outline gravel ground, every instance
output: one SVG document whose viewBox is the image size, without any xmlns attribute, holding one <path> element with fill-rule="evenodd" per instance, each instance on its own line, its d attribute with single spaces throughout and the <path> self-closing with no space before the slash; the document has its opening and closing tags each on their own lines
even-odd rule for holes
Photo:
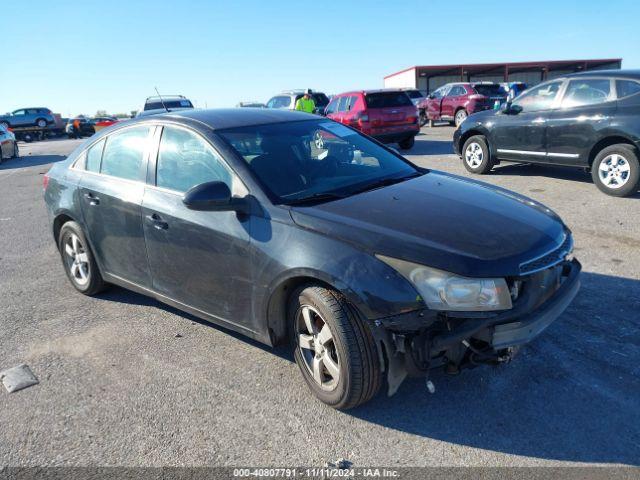
<svg viewBox="0 0 640 480">
<path fill-rule="evenodd" d="M 51 163 L 63 159 L 79 142 L 60 140 L 21 145 L 22 158 L 0 165 L 0 370 L 27 362 L 41 384 L 12 394 L 0 389 L 0 466 L 54 465 L 201 466 L 225 465 L 322 466 L 327 461 L 346 458 L 356 466 L 526 466 L 537 465 L 640 464 L 640 196 L 620 200 L 600 193 L 584 172 L 546 167 L 503 165 L 481 180 L 520 192 L 542 202 L 560 214 L 575 234 L 576 253 L 584 265 L 583 288 L 565 314 L 510 364 L 499 368 L 483 367 L 451 377 L 436 372 L 432 377 L 438 391 L 430 396 L 420 380 L 408 380 L 392 399 L 381 395 L 363 407 L 344 413 L 327 408 L 310 396 L 288 351 L 272 350 L 118 287 L 94 299 L 77 294 L 67 282 L 51 236 L 42 199 L 42 177 Z M 425 128 L 407 157 L 417 164 L 468 176 L 459 159 L 451 154 L 451 127 Z"/>
</svg>

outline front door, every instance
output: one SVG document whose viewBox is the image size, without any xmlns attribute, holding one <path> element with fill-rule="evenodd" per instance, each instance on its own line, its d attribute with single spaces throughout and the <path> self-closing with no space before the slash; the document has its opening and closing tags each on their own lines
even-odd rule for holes
<svg viewBox="0 0 640 480">
<path fill-rule="evenodd" d="M 577 78 L 569 81 L 559 108 L 553 111 L 547 122 L 547 154 L 549 162 L 564 165 L 575 165 L 588 166 L 590 150 L 601 136 L 600 132 L 606 129 L 609 125 L 617 107 L 613 91 L 612 79 L 606 78 Z"/>
<path fill-rule="evenodd" d="M 248 328 L 252 320 L 251 313 L 252 280 L 249 226 L 251 216 L 231 211 L 216 212 L 190 210 L 182 202 L 183 194 L 192 187 L 210 181 L 222 181 L 228 184 L 232 192 L 240 197 L 246 195 L 246 190 L 221 157 L 198 132 L 178 126 L 165 126 L 161 132 L 155 170 L 155 185 L 147 186 L 143 203 L 144 231 L 154 290 L 171 299 L 227 322 Z"/>
<path fill-rule="evenodd" d="M 137 126 L 116 131 L 89 149 L 85 161 L 85 171 L 81 178 L 79 191 L 82 211 L 94 252 L 98 257 L 104 272 L 146 288 L 150 288 L 151 282 L 142 227 L 141 204 L 144 193 L 148 150 L 152 128 L 148 126 Z"/>
<path fill-rule="evenodd" d="M 440 120 L 441 116 L 441 109 L 443 100 L 445 96 L 449 89 L 448 84 L 439 88 L 429 95 L 427 102 L 427 115 L 430 120 Z"/>
<path fill-rule="evenodd" d="M 516 113 L 509 113 L 501 112 L 494 117 L 496 123 L 493 129 L 493 140 L 498 158 L 508 160 L 538 162 L 547 162 L 546 147 L 546 138 L 547 120 L 552 109 L 557 106 L 558 97 L 563 81 L 552 81 L 540 85 L 524 93 L 513 102 L 511 111 Z"/>
</svg>

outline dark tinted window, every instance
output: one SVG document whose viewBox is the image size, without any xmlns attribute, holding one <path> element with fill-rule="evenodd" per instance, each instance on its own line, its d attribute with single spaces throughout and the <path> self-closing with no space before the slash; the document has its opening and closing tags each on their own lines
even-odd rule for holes
<svg viewBox="0 0 640 480">
<path fill-rule="evenodd" d="M 101 141 L 92 146 L 87 152 L 86 157 L 85 170 L 93 172 L 99 172 L 103 150 L 105 144 L 105 140 L 101 140 Z"/>
<path fill-rule="evenodd" d="M 146 150 L 148 145 L 149 127 L 134 127 L 112 134 L 107 138 L 102 160 L 101 169 L 101 173 L 125 179 L 141 181 L 145 179 L 145 173 L 143 170 Z"/>
<path fill-rule="evenodd" d="M 160 143 L 157 164 L 157 177 L 156 182 L 157 186 L 180 192 L 184 192 L 197 185 L 211 181 L 223 181 L 232 189 L 231 176 L 223 161 L 206 141 L 196 133 L 184 129 L 172 127 L 164 127 Z"/>
<path fill-rule="evenodd" d="M 383 178 L 398 178 L 417 173 L 414 167 L 352 129 L 330 120 L 315 120 L 252 126 L 217 131 L 244 159 L 262 183 L 281 201 L 286 202 L 328 192 L 346 194 Z"/>
<path fill-rule="evenodd" d="M 325 94 L 321 93 L 313 93 L 312 97 L 316 106 L 316 107 L 323 108 L 329 103 L 329 99 L 328 98 Z"/>
<path fill-rule="evenodd" d="M 603 103 L 609 100 L 611 91 L 611 83 L 609 79 L 579 79 L 569 81 L 568 85 L 561 104 L 561 108 L 568 108 Z"/>
<path fill-rule="evenodd" d="M 406 90 L 405 93 L 412 99 L 421 98 L 422 96 L 421 92 L 417 90 Z"/>
<path fill-rule="evenodd" d="M 478 94 L 483 95 L 488 97 L 497 96 L 505 96 L 506 93 L 500 84 L 476 84 L 472 86 Z"/>
<path fill-rule="evenodd" d="M 413 106 L 412 102 L 404 92 L 400 91 L 398 92 L 384 92 L 372 93 L 365 95 L 366 104 L 368 108 L 385 108 L 390 107 Z"/>
<path fill-rule="evenodd" d="M 640 91 L 640 83 L 635 81 L 627 80 L 616 80 L 617 97 L 622 98 L 639 93 Z"/>
<path fill-rule="evenodd" d="M 164 100 L 164 102 L 158 101 L 147 102 L 145 105 L 144 110 L 149 110 L 164 109 L 166 105 L 166 109 L 179 108 L 193 108 L 192 103 L 188 100 L 182 99 L 180 100 Z"/>
</svg>

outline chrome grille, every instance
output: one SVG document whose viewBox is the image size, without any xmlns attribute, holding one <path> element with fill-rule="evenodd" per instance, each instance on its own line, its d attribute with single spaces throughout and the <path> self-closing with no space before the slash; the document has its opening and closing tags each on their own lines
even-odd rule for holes
<svg viewBox="0 0 640 480">
<path fill-rule="evenodd" d="M 535 259 L 522 263 L 519 267 L 521 276 L 522 275 L 530 274 L 556 265 L 564 260 L 567 254 L 571 253 L 573 246 L 572 235 L 567 234 L 562 244 L 550 252 Z"/>
</svg>

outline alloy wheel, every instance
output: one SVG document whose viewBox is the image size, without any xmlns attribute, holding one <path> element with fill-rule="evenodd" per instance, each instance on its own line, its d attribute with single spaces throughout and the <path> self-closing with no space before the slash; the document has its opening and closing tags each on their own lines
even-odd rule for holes
<svg viewBox="0 0 640 480">
<path fill-rule="evenodd" d="M 614 153 L 605 157 L 599 165 L 598 174 L 601 181 L 607 188 L 616 189 L 620 188 L 626 184 L 630 176 L 630 167 L 628 162 L 622 155 Z"/>
<path fill-rule="evenodd" d="M 459 126 L 467 117 L 467 113 L 463 110 L 461 110 L 457 112 L 455 116 L 455 122 L 456 126 Z"/>
<path fill-rule="evenodd" d="M 72 232 L 65 241 L 64 247 L 66 264 L 69 271 L 75 282 L 80 286 L 84 286 L 89 282 L 90 274 L 90 268 L 88 256 L 80 238 Z"/>
<path fill-rule="evenodd" d="M 37 126 L 41 128 L 43 128 L 47 126 L 47 122 L 46 121 L 41 119 L 37 121 Z"/>
<path fill-rule="evenodd" d="M 296 322 L 296 333 L 298 348 L 309 373 L 315 382 L 324 390 L 334 390 L 337 386 L 340 379 L 340 362 L 332 333 L 329 327 L 320 314 L 314 307 L 307 305 L 302 305 L 298 311 Z"/>
<path fill-rule="evenodd" d="M 468 145 L 465 153 L 465 160 L 471 168 L 478 168 L 481 164 L 484 158 L 484 154 L 481 146 L 478 143 L 474 142 Z"/>
</svg>

